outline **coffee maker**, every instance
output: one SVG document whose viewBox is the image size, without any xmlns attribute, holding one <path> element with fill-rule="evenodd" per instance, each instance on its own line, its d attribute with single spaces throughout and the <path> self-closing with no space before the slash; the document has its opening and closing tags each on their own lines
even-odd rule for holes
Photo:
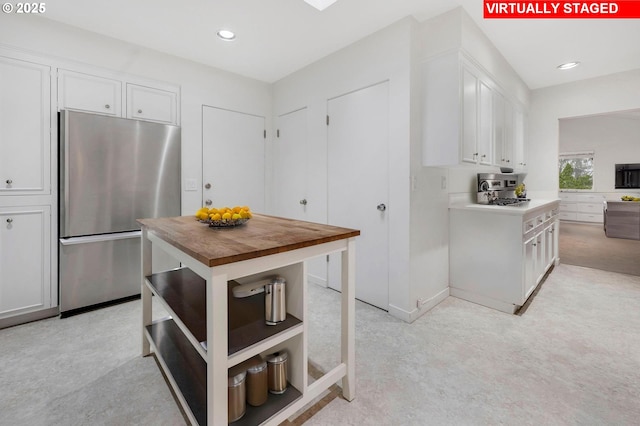
<svg viewBox="0 0 640 426">
<path fill-rule="evenodd" d="M 524 178 L 527 174 L 501 173 L 477 173 L 477 204 L 507 205 L 519 205 L 529 200 L 529 199 L 518 197 L 515 192 L 518 185 L 523 184 Z"/>
</svg>

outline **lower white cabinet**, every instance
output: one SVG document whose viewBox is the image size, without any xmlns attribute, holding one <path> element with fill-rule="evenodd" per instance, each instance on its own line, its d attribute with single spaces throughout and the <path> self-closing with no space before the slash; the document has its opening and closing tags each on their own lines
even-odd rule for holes
<svg viewBox="0 0 640 426">
<path fill-rule="evenodd" d="M 0 207 L 0 319 L 50 308 L 57 298 L 52 294 L 51 283 L 51 215 L 50 206 L 30 206 L 28 207 Z"/>
<path fill-rule="evenodd" d="M 601 193 L 587 193 L 565 192 L 560 192 L 559 197 L 561 199 L 560 212 L 560 219 L 562 220 L 583 222 L 602 223 L 604 219 L 603 215 L 605 195 Z"/>
<path fill-rule="evenodd" d="M 450 295 L 509 313 L 514 313 L 524 304 L 542 280 L 551 266 L 557 262 L 558 244 L 557 229 L 559 200 L 548 201 L 540 200 L 530 202 L 529 206 L 511 207 L 474 205 L 450 207 Z"/>
</svg>

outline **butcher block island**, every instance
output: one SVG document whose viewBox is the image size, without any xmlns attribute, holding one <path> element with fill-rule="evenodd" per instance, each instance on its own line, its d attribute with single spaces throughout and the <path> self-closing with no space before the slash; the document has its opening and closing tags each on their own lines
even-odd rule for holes
<svg viewBox="0 0 640 426">
<path fill-rule="evenodd" d="M 278 395 L 269 393 L 267 402 L 257 407 L 247 405 L 245 414 L 233 425 L 277 425 L 305 406 L 341 379 L 344 398 L 350 401 L 355 397 L 355 312 L 355 239 L 361 232 L 357 230 L 263 215 L 255 213 L 250 221 L 237 227 L 212 228 L 190 216 L 138 220 L 142 228 L 142 356 L 154 353 L 190 422 L 194 424 L 222 425 L 229 421 L 228 391 L 229 375 L 234 375 L 258 355 L 263 357 L 278 352 L 287 352 L 288 359 L 286 392 Z M 313 383 L 308 383 L 307 322 L 307 259 L 342 252 L 341 339 L 341 362 Z M 275 277 L 283 277 L 286 281 L 286 320 L 267 326 L 255 295 L 242 299 L 234 298 L 230 289 L 235 286 Z M 152 274 L 152 251 L 160 249 L 180 261 L 183 268 Z M 170 314 L 169 318 L 152 322 L 152 294 Z"/>
</svg>

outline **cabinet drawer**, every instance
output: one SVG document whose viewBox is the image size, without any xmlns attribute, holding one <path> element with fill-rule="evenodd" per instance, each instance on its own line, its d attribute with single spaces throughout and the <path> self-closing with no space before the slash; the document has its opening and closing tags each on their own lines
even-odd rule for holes
<svg viewBox="0 0 640 426">
<path fill-rule="evenodd" d="M 560 192 L 559 195 L 559 197 L 562 202 L 569 201 L 575 201 L 575 195 L 577 194 L 572 193 Z"/>
<path fill-rule="evenodd" d="M 559 208 L 560 212 L 573 212 L 577 211 L 577 203 L 575 202 L 568 202 L 562 201 Z"/>
<path fill-rule="evenodd" d="M 585 222 L 589 222 L 602 223 L 603 221 L 603 215 L 601 214 L 578 213 L 577 213 L 577 220 L 580 221 Z"/>
<path fill-rule="evenodd" d="M 573 221 L 577 220 L 577 213 L 575 212 L 563 212 L 561 211 L 558 216 L 560 220 L 568 220 Z"/>
<path fill-rule="evenodd" d="M 583 213 L 602 214 L 603 212 L 603 204 L 601 203 L 578 203 L 577 206 L 577 212 L 579 213 Z"/>
</svg>

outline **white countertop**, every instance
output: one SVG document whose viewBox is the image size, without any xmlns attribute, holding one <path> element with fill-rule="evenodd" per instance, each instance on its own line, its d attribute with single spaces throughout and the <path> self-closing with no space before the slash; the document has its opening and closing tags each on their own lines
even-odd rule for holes
<svg viewBox="0 0 640 426">
<path fill-rule="evenodd" d="M 493 212 L 501 214 L 516 215 L 522 216 L 537 210 L 542 210 L 552 208 L 554 203 L 559 204 L 561 199 L 557 198 L 555 199 L 533 199 L 523 204 L 515 206 L 503 206 L 480 204 L 472 203 L 474 204 L 453 204 L 449 206 L 450 209 L 483 211 L 488 212 Z"/>
</svg>

